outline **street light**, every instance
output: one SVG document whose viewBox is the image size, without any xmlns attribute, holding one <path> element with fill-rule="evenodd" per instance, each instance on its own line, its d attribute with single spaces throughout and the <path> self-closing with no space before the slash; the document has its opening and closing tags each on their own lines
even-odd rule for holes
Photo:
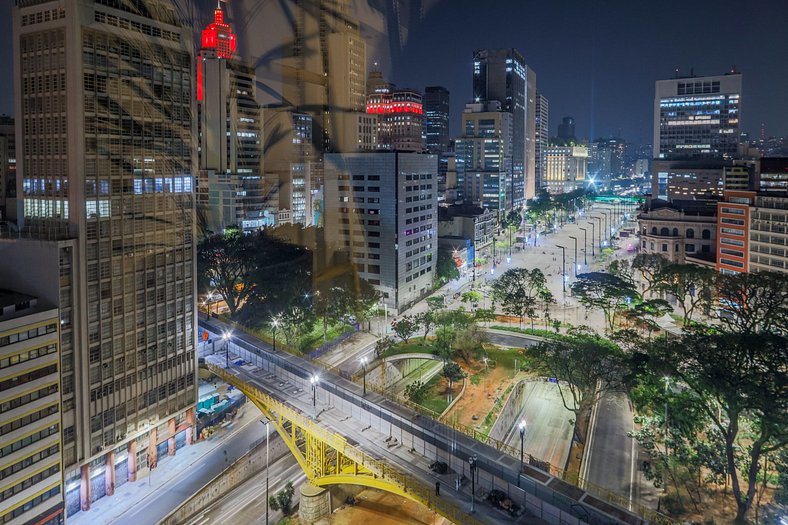
<svg viewBox="0 0 788 525">
<path fill-rule="evenodd" d="M 587 260 L 587 229 L 585 228 L 579 227 L 580 230 L 583 231 L 584 235 L 584 251 L 583 249 L 584 255 L 584 265 L 586 266 L 588 265 Z M 592 237 L 592 242 L 593 240 L 593 235 Z"/>
<path fill-rule="evenodd" d="M 587 221 L 587 224 L 591 226 L 592 232 L 592 245 L 591 243 L 592 249 L 592 257 L 596 256 L 595 255 L 595 243 L 594 239 L 595 235 L 595 223 L 591 221 Z"/>
<path fill-rule="evenodd" d="M 362 365 L 363 377 L 363 394 L 365 397 L 366 393 L 366 371 L 367 357 L 365 356 L 360 359 Z"/>
<path fill-rule="evenodd" d="M 222 340 L 223 340 L 225 344 L 226 360 L 226 368 L 230 369 L 229 368 L 229 340 L 230 340 L 232 336 L 231 332 L 224 332 L 222 335 Z"/>
<path fill-rule="evenodd" d="M 566 268 L 565 251 L 565 247 L 556 245 L 556 247 L 562 250 L 562 268 L 563 266 L 562 275 L 562 284 L 564 295 L 566 291 Z"/>
<path fill-rule="evenodd" d="M 279 324 L 279 320 L 278 318 L 274 318 L 272 322 L 272 326 L 273 330 L 272 329 L 273 337 L 273 351 L 276 352 L 276 328 L 277 328 Z"/>
<path fill-rule="evenodd" d="M 518 488 L 520 485 L 520 474 L 522 473 L 524 464 L 524 438 L 526 427 L 526 422 L 523 418 L 518 425 L 521 440 L 520 469 L 520 473 L 518 473 Z"/>
<path fill-rule="evenodd" d="M 469 456 L 468 463 L 469 461 L 470 472 L 472 485 L 471 496 L 471 508 L 470 513 L 473 513 L 475 510 L 475 475 L 477 468 L 477 455 L 473 455 Z"/>
<path fill-rule="evenodd" d="M 259 421 L 265 425 L 266 431 L 266 493 L 265 497 L 266 501 L 266 525 L 268 525 L 269 521 L 269 458 L 269 428 L 270 420 L 265 419 Z"/>
<path fill-rule="evenodd" d="M 313 407 L 316 407 L 316 389 L 320 379 L 318 375 L 312 375 L 310 378 L 310 382 L 312 386 L 313 396 Z"/>
<path fill-rule="evenodd" d="M 577 238 L 573 236 L 569 236 L 570 239 L 574 240 L 574 259 L 573 263 L 574 273 L 575 277 L 577 277 L 577 243 L 578 239 Z"/>
<path fill-rule="evenodd" d="M 601 240 L 602 220 L 600 217 L 594 216 L 590 216 L 588 217 L 598 222 L 598 224 L 592 222 L 592 237 L 592 256 L 595 256 L 594 249 L 594 236 L 596 233 L 596 225 L 600 228 L 597 236 L 598 244 L 601 249 Z"/>
</svg>

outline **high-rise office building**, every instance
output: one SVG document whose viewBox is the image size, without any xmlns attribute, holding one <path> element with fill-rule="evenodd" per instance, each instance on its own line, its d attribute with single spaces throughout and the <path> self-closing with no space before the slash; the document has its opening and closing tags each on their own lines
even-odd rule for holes
<svg viewBox="0 0 788 525">
<path fill-rule="evenodd" d="M 724 75 L 700 77 L 692 76 L 657 81 L 655 86 L 653 158 L 661 160 L 729 159 L 736 156 L 740 134 L 740 120 L 742 85 L 742 74 L 732 71 Z"/>
<path fill-rule="evenodd" d="M 419 91 L 407 88 L 397 88 L 392 84 L 373 80 L 371 89 L 367 96 L 366 113 L 377 118 L 377 149 L 407 152 L 420 152 L 424 150 L 423 133 L 423 97 Z"/>
<path fill-rule="evenodd" d="M 449 143 L 450 101 L 450 94 L 448 90 L 441 86 L 427 86 L 425 90 L 423 107 L 424 113 L 424 126 L 425 148 L 429 153 L 438 154 L 448 151 Z"/>
<path fill-rule="evenodd" d="M 7 290 L 0 290 L 0 437 L 0 497 L 3 503 L 0 509 L 0 523 L 12 525 L 37 524 L 55 525 L 64 523 L 64 494 L 62 472 L 60 358 L 58 329 L 59 323 L 58 309 L 43 303 L 36 297 Z"/>
<path fill-rule="evenodd" d="M 316 166 L 316 155 L 312 141 L 313 123 L 311 115 L 295 112 L 288 108 L 272 107 L 265 109 L 265 155 L 266 159 L 265 168 L 266 187 L 270 187 L 268 208 L 277 210 L 279 217 L 286 218 L 285 222 L 312 226 L 312 171 Z"/>
<path fill-rule="evenodd" d="M 568 117 L 563 117 L 562 122 L 559 124 L 557 137 L 562 144 L 569 145 L 577 141 L 576 137 L 575 122 L 574 117 L 566 116 Z"/>
<path fill-rule="evenodd" d="M 457 178 L 458 197 L 466 202 L 496 211 L 500 219 L 513 205 L 513 200 L 511 180 L 513 176 L 514 118 L 512 114 L 501 110 L 501 105 L 497 100 L 485 103 L 477 103 L 467 104 L 462 116 L 463 135 L 455 140 L 455 155 Z"/>
<path fill-rule="evenodd" d="M 312 117 L 313 127 L 313 144 L 318 153 L 333 151 L 358 151 L 357 142 L 342 131 L 358 123 L 359 115 L 364 113 L 366 90 L 366 44 L 360 33 L 358 22 L 350 16 L 350 0 L 295 0 L 292 19 L 294 30 L 294 38 L 283 63 L 283 104 Z"/>
<path fill-rule="evenodd" d="M 535 182 L 536 110 L 536 75 L 526 64 L 522 55 L 515 49 L 484 49 L 475 51 L 473 55 L 473 92 L 474 102 L 497 101 L 501 103 L 502 110 L 512 114 L 512 174 L 509 191 L 513 206 L 518 207 L 524 205 L 526 198 L 532 197 L 536 190 Z"/>
<path fill-rule="evenodd" d="M 537 189 L 543 187 L 544 175 L 545 168 L 544 165 L 544 156 L 549 143 L 549 100 L 542 94 L 537 92 L 536 96 L 535 111 L 535 185 Z"/>
<path fill-rule="evenodd" d="M 194 171 L 196 164 L 193 36 L 169 2 L 142 0 L 133 3 L 86 0 L 18 1 L 12 13 L 18 179 L 17 193 L 23 202 L 19 225 L 22 236 L 34 237 L 31 249 L 49 249 L 47 276 L 58 290 L 50 302 L 60 307 L 63 460 L 67 511 L 87 510 L 94 499 L 113 492 L 121 480 L 133 479 L 146 464 L 155 467 L 159 453 L 169 454 L 192 437 L 196 396 L 195 322 Z M 7 252 L 15 263 L 19 282 L 45 265 L 40 257 L 24 259 L 22 249 L 9 244 Z"/>
<path fill-rule="evenodd" d="M 372 153 L 330 154 L 325 155 L 325 227 L 327 243 L 336 250 L 347 253 L 358 270 L 359 275 L 379 290 L 386 305 L 398 312 L 429 294 L 432 289 L 437 256 L 437 159 L 435 155 L 394 152 L 376 152 Z"/>
<path fill-rule="evenodd" d="M 587 179 L 587 171 L 588 149 L 584 146 L 548 146 L 545 155 L 545 175 L 544 186 L 550 193 L 557 194 L 569 192 L 583 187 Z"/>
<path fill-rule="evenodd" d="M 199 151 L 200 169 L 196 187 L 198 220 L 200 226 L 207 232 L 222 232 L 229 226 L 237 226 L 248 232 L 263 226 L 264 194 L 262 176 L 262 114 L 255 97 L 255 73 L 253 68 L 243 64 L 235 58 L 236 40 L 231 28 L 225 21 L 221 5 L 214 10 L 214 20 L 202 31 L 201 46 L 197 60 L 197 95 Z"/>
<path fill-rule="evenodd" d="M 0 117 L 0 221 L 16 218 L 16 161 L 15 130 L 14 119 L 4 115 Z"/>
</svg>

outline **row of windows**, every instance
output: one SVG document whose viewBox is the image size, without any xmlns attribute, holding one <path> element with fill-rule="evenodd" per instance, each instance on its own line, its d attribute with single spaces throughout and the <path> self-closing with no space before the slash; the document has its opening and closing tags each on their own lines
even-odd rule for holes
<svg viewBox="0 0 788 525">
<path fill-rule="evenodd" d="M 4 424 L 0 428 L 0 436 L 19 429 L 41 419 L 58 412 L 58 404 L 54 404 Z"/>
<path fill-rule="evenodd" d="M 10 444 L 0 449 L 0 458 L 7 456 L 19 450 L 43 439 L 59 432 L 59 424 L 54 424 L 47 428 L 43 429 Z"/>
<path fill-rule="evenodd" d="M 55 332 L 57 331 L 57 326 L 55 322 L 44 326 L 32 329 L 11 334 L 7 336 L 0 337 L 0 347 L 34 338 L 40 336 Z"/>
<path fill-rule="evenodd" d="M 431 272 L 432 268 L 430 267 L 426 267 L 428 268 L 425 268 L 420 271 L 406 277 L 406 282 L 410 282 L 415 279 L 426 274 L 427 272 Z"/>
<path fill-rule="evenodd" d="M 23 27 L 40 23 L 48 22 L 59 19 L 66 18 L 65 9 L 61 8 L 53 9 L 30 14 L 22 15 L 21 20 L 21 24 Z"/>
<path fill-rule="evenodd" d="M 60 484 L 46 492 L 27 502 L 23 505 L 6 514 L 1 519 L 3 524 L 7 523 L 35 507 L 39 505 L 43 502 L 53 497 L 60 495 L 61 491 Z"/>
<path fill-rule="evenodd" d="M 0 359 L 0 369 L 4 368 L 36 359 L 40 357 L 55 353 L 57 352 L 57 344 L 51 344 L 44 347 L 39 348 L 26 351 L 16 355 Z"/>
<path fill-rule="evenodd" d="M 53 364 L 27 373 L 16 376 L 0 381 L 0 391 L 4 391 L 40 378 L 57 373 L 57 364 Z"/>
<path fill-rule="evenodd" d="M 58 392 L 58 384 L 53 384 L 15 398 L 9 401 L 4 401 L 0 406 L 0 414 L 27 404 L 36 400 Z"/>
<path fill-rule="evenodd" d="M 0 480 L 4 479 L 30 466 L 59 452 L 59 444 L 55 444 L 47 448 L 38 452 L 0 470 Z"/>
</svg>

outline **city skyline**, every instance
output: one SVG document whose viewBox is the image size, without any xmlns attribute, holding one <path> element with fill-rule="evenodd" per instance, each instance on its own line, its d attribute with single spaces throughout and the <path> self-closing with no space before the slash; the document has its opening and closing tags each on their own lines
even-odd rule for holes
<svg viewBox="0 0 788 525">
<path fill-rule="evenodd" d="M 659 7 L 632 5 L 616 0 L 603 11 L 590 4 L 572 1 L 560 4 L 501 2 L 485 16 L 476 16 L 474 3 L 461 0 L 450 4 L 444 0 L 421 7 L 422 17 L 410 16 L 405 39 L 390 33 L 388 47 L 374 41 L 370 29 L 361 32 L 370 45 L 367 55 L 368 68 L 378 60 L 392 82 L 400 86 L 421 89 L 429 85 L 444 85 L 451 93 L 451 137 L 459 135 L 459 115 L 472 97 L 471 75 L 473 50 L 481 48 L 515 47 L 523 54 L 529 66 L 539 73 L 540 89 L 551 101 L 553 116 L 549 134 L 555 135 L 562 116 L 574 116 L 579 138 L 620 136 L 637 143 L 651 142 L 651 104 L 656 80 L 673 78 L 677 68 L 681 74 L 720 75 L 734 66 L 745 76 L 741 130 L 759 137 L 762 123 L 767 137 L 788 135 L 788 121 L 779 117 L 788 114 L 788 98 L 780 87 L 788 84 L 788 73 L 779 67 L 779 57 L 788 54 L 788 42 L 769 38 L 779 32 L 779 23 L 788 16 L 788 5 L 772 1 L 757 2 L 759 16 L 737 20 L 737 31 L 748 38 L 706 38 L 708 31 L 683 30 L 683 20 L 704 20 L 708 27 L 724 27 L 737 4 L 731 0 L 715 3 L 713 11 L 705 8 L 706 1 L 687 5 L 672 1 Z M 250 32 L 239 19 L 249 4 L 242 1 L 224 3 L 229 23 L 237 28 L 241 59 L 258 64 L 259 92 L 277 92 L 276 82 L 262 74 L 258 55 L 264 55 L 261 42 L 251 42 Z M 0 68 L 10 70 L 12 52 L 10 22 L 11 1 L 0 6 L 0 28 L 7 41 L 0 51 Z M 215 2 L 189 2 L 189 8 L 194 12 L 193 29 L 198 33 L 210 19 Z M 10 75 L 0 79 L 0 114 L 12 114 L 13 86 Z M 457 42 L 449 36 L 469 20 L 474 20 L 473 33 Z M 275 26 L 277 4 L 270 3 L 271 17 L 254 17 L 258 24 Z M 355 3 L 353 9 L 363 16 L 371 7 Z M 261 96 L 261 103 L 276 102 L 270 94 Z M 680 8 L 682 19 L 671 17 Z M 523 20 L 521 25 L 500 20 Z M 491 15 L 506 12 L 505 18 Z"/>
</svg>

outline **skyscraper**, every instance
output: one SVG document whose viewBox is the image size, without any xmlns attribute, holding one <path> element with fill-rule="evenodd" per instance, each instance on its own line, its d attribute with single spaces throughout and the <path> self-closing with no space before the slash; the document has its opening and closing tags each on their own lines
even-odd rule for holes
<svg viewBox="0 0 788 525">
<path fill-rule="evenodd" d="M 740 133 L 740 122 L 742 75 L 733 70 L 723 75 L 701 77 L 691 76 L 657 81 L 655 88 L 654 111 L 654 158 L 661 160 L 729 159 L 736 156 Z"/>
<path fill-rule="evenodd" d="M 448 151 L 449 142 L 450 94 L 448 90 L 441 86 L 429 86 L 425 88 L 424 101 L 424 127 L 425 147 L 428 152 L 435 154 L 439 154 Z"/>
<path fill-rule="evenodd" d="M 15 130 L 14 119 L 7 116 L 0 116 L 0 222 L 9 218 L 16 219 L 16 213 L 15 206 L 16 202 L 16 163 Z"/>
<path fill-rule="evenodd" d="M 566 116 L 568 117 L 563 117 L 561 124 L 559 124 L 557 137 L 564 145 L 568 145 L 572 143 L 576 142 L 575 121 L 573 117 Z"/>
<path fill-rule="evenodd" d="M 197 95 L 200 172 L 197 182 L 197 207 L 200 226 L 210 232 L 221 232 L 233 224 L 247 231 L 263 226 L 262 135 L 261 110 L 255 99 L 255 70 L 235 59 L 236 39 L 231 27 L 225 23 L 221 5 L 214 10 L 214 21 L 203 30 L 197 64 Z"/>
<path fill-rule="evenodd" d="M 566 193 L 583 187 L 587 176 L 588 149 L 584 146 L 549 146 L 545 154 L 545 176 L 544 187 L 552 194 Z"/>
<path fill-rule="evenodd" d="M 117 483 L 134 478 L 145 464 L 155 467 L 160 444 L 166 450 L 192 438 L 196 397 L 194 200 L 195 136 L 194 54 L 192 35 L 168 2 L 109 2 L 105 0 L 64 0 L 57 2 L 18 1 L 13 12 L 14 69 L 18 175 L 17 192 L 23 202 L 19 223 L 22 235 L 54 243 L 28 242 L 36 248 L 53 245 L 53 270 L 59 292 L 53 298 L 60 311 L 63 458 L 67 508 L 87 510 L 92 500 L 114 491 Z M 46 261 L 35 259 L 36 263 L 20 276 L 41 269 Z M 104 483 L 90 481 L 104 471 Z"/>
<path fill-rule="evenodd" d="M 346 154 L 326 154 L 325 161 L 326 238 L 329 245 L 348 254 L 358 270 L 360 276 L 380 291 L 385 304 L 397 312 L 411 305 L 431 292 L 437 260 L 437 159 L 434 155 L 394 152 L 369 152 Z"/>
<path fill-rule="evenodd" d="M 366 91 L 366 45 L 360 33 L 358 21 L 350 17 L 350 0 L 294 0 L 293 19 L 294 37 L 288 51 L 288 55 L 283 61 L 283 104 L 303 113 L 311 114 L 313 126 L 313 143 L 318 153 L 329 151 L 354 151 L 358 149 L 356 143 L 350 143 L 341 131 L 357 124 L 364 111 Z"/>
<path fill-rule="evenodd" d="M 544 165 L 544 156 L 549 143 L 549 103 L 547 98 L 542 94 L 537 92 L 536 96 L 535 111 L 535 187 L 540 189 L 543 185 L 545 168 Z"/>
<path fill-rule="evenodd" d="M 510 190 L 513 207 L 522 206 L 527 198 L 535 194 L 535 129 L 536 75 L 525 63 L 523 56 L 515 49 L 484 49 L 475 51 L 473 55 L 473 94 L 475 102 L 500 101 L 502 110 L 512 114 L 512 177 L 510 181 Z"/>
<path fill-rule="evenodd" d="M 511 183 L 513 159 L 513 114 L 502 111 L 498 100 L 486 103 L 477 103 L 467 104 L 462 116 L 463 135 L 455 140 L 455 155 L 457 178 L 458 197 L 466 202 L 496 211 L 499 218 L 503 218 L 505 212 L 512 208 L 512 187 Z"/>
<path fill-rule="evenodd" d="M 420 152 L 424 150 L 423 133 L 423 97 L 419 91 L 408 88 L 397 88 L 393 85 L 376 79 L 383 78 L 376 72 L 371 72 L 372 83 L 370 91 L 367 96 L 366 113 L 377 118 L 377 149 L 407 152 Z"/>
</svg>

